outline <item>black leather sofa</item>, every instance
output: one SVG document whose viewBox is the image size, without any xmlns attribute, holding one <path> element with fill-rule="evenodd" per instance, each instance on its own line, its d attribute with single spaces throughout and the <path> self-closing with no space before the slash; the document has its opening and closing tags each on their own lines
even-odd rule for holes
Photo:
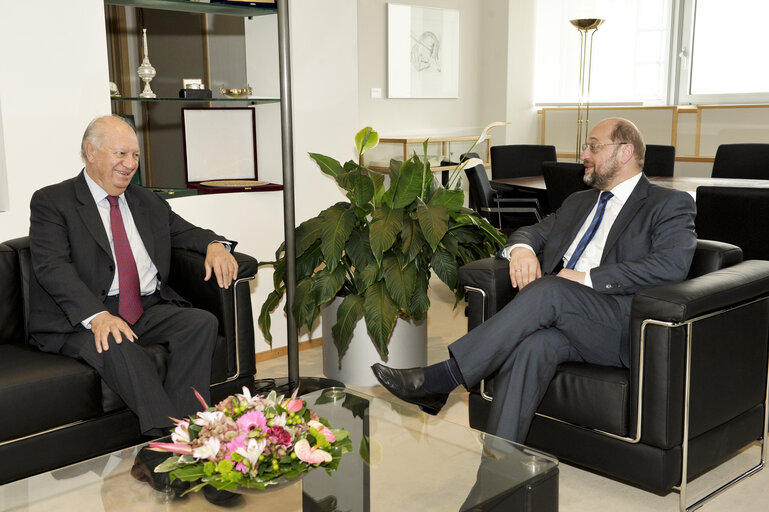
<svg viewBox="0 0 769 512">
<path fill-rule="evenodd" d="M 561 364 L 539 407 L 525 444 L 553 454 L 559 458 L 660 494 L 678 489 L 685 504 L 687 482 L 759 439 L 764 442 L 767 382 L 767 348 L 769 337 L 769 261 L 743 261 L 740 248 L 720 242 L 699 240 L 689 277 L 685 282 L 643 290 L 634 297 L 631 319 L 631 368 L 605 367 L 583 363 Z M 510 285 L 507 260 L 488 258 L 461 267 L 459 277 L 468 290 L 469 330 L 490 317 L 514 297 L 515 291 Z M 471 426 L 484 430 L 493 393 L 493 376 L 469 394 L 469 418 Z"/>
<path fill-rule="evenodd" d="M 28 315 L 29 239 L 25 237 L 0 243 L 0 413 L 3 423 L 0 434 L 0 484 L 49 470 L 145 441 L 140 433 L 137 418 L 101 380 L 92 368 L 72 358 L 42 352 L 28 343 Z M 214 279 L 203 281 L 203 256 L 186 250 L 174 250 L 169 284 L 195 306 L 212 312 L 219 320 L 219 330 L 212 370 L 212 400 L 219 400 L 253 382 L 255 373 L 254 332 L 249 283 L 257 271 L 257 260 L 241 253 L 234 253 L 239 265 L 238 282 L 227 290 L 219 289 Z M 161 347 L 155 347 L 154 353 L 159 370 L 164 371 L 167 352 Z"/>
</svg>

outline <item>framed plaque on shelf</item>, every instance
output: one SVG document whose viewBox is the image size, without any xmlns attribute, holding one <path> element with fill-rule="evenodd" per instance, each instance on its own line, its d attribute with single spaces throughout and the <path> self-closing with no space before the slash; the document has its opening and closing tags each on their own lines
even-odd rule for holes
<svg viewBox="0 0 769 512">
<path fill-rule="evenodd" d="M 222 108 L 182 107 L 182 122 L 185 170 L 187 186 L 198 190 L 198 194 L 244 191 L 257 191 L 282 190 L 282 185 L 262 181 L 258 179 L 257 160 L 255 109 L 248 107 Z"/>
</svg>

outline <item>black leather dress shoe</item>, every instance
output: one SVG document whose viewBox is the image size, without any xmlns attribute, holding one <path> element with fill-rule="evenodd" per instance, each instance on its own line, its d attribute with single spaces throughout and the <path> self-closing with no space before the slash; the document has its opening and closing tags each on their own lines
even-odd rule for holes
<svg viewBox="0 0 769 512">
<path fill-rule="evenodd" d="M 405 401 L 419 406 L 424 412 L 435 415 L 439 412 L 446 402 L 449 394 L 435 393 L 424 388 L 424 374 L 422 368 L 402 369 L 395 369 L 376 363 L 372 367 L 375 376 L 382 385 L 395 396 Z"/>
<path fill-rule="evenodd" d="M 131 474 L 135 479 L 146 482 L 158 491 L 172 493 L 176 499 L 190 488 L 190 482 L 176 479 L 171 483 L 169 473 L 154 472 L 154 468 L 173 455 L 165 452 L 159 452 L 152 450 L 147 447 L 143 447 L 138 453 L 135 459 L 134 464 L 131 470 Z"/>
</svg>

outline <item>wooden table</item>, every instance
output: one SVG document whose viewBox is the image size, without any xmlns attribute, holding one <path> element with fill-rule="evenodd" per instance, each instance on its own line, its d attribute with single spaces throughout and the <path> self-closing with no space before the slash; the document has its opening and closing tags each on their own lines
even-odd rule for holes
<svg viewBox="0 0 769 512">
<path fill-rule="evenodd" d="M 723 178 L 701 177 L 648 177 L 651 183 L 687 192 L 695 196 L 697 187 L 704 186 L 739 187 L 764 188 L 769 188 L 769 180 Z M 546 188 L 543 176 L 530 176 L 532 177 L 510 178 L 502 178 L 491 180 L 491 183 L 494 188 L 502 188 L 535 191 L 539 191 L 547 189 Z"/>
</svg>

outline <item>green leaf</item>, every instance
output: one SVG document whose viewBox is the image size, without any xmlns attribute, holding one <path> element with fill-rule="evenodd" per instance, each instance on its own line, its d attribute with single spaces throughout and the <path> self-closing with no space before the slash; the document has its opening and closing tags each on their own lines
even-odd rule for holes
<svg viewBox="0 0 769 512">
<path fill-rule="evenodd" d="M 369 230 L 367 226 L 362 228 L 353 230 L 349 238 L 345 247 L 345 252 L 350 259 L 354 267 L 361 270 L 373 260 L 369 238 Z"/>
<path fill-rule="evenodd" d="M 370 286 L 379 279 L 380 269 L 376 261 L 372 259 L 370 263 L 360 271 L 357 279 L 358 285 L 357 293 L 362 293 Z"/>
<path fill-rule="evenodd" d="M 349 207 L 346 203 L 339 203 L 327 209 L 321 214 L 323 221 L 321 229 L 321 250 L 325 258 L 325 262 L 330 271 L 333 271 L 340 263 L 342 252 L 355 224 L 355 215 L 353 209 Z"/>
<path fill-rule="evenodd" d="M 273 264 L 273 285 L 276 290 L 281 287 L 284 281 L 285 277 L 285 266 L 286 262 L 284 258 L 277 261 Z"/>
<path fill-rule="evenodd" d="M 377 261 L 381 261 L 383 253 L 389 249 L 394 243 L 400 232 L 402 223 L 403 213 L 403 209 L 391 209 L 383 204 L 382 206 L 373 212 L 369 236 L 371 248 L 373 254 Z"/>
<path fill-rule="evenodd" d="M 319 306 L 323 305 L 334 299 L 344 283 L 346 274 L 345 266 L 341 265 L 332 271 L 326 268 L 318 272 L 313 280 L 312 293 L 315 298 L 315 304 Z"/>
<path fill-rule="evenodd" d="M 285 287 L 281 287 L 271 292 L 263 304 L 258 319 L 258 325 L 267 342 L 272 343 L 271 328 L 271 319 L 270 314 L 276 309 L 283 297 L 285 291 Z"/>
<path fill-rule="evenodd" d="M 378 351 L 382 357 L 387 357 L 388 353 L 388 344 L 398 316 L 398 306 L 390 297 L 383 282 L 380 281 L 371 285 L 365 292 L 364 315 L 366 321 L 367 329 Z"/>
<path fill-rule="evenodd" d="M 336 160 L 327 156 L 315 153 L 309 153 L 309 155 L 317 164 L 322 172 L 333 177 L 335 180 L 343 171 L 342 165 Z"/>
<path fill-rule="evenodd" d="M 419 272 L 416 281 L 413 293 L 410 301 L 409 312 L 409 316 L 417 320 L 421 320 L 430 307 L 430 302 L 428 294 L 429 278 L 429 271 L 427 272 Z"/>
<path fill-rule="evenodd" d="M 431 266 L 442 281 L 453 290 L 456 286 L 458 277 L 458 266 L 454 256 L 442 245 L 437 248 L 431 260 Z"/>
<path fill-rule="evenodd" d="M 319 313 L 319 308 L 316 304 L 312 292 L 312 279 L 305 279 L 297 283 L 292 310 L 296 327 L 306 326 L 308 330 L 312 330 L 312 326 Z"/>
<path fill-rule="evenodd" d="M 360 296 L 351 294 L 346 296 L 340 305 L 337 311 L 336 323 L 332 328 L 332 334 L 334 339 L 334 343 L 337 349 L 340 363 L 349 346 L 353 331 L 357 323 L 363 315 L 364 311 L 364 299 Z"/>
<path fill-rule="evenodd" d="M 365 127 L 356 134 L 355 139 L 355 145 L 359 155 L 361 155 L 378 144 L 379 140 L 378 133 L 370 127 Z"/>
<path fill-rule="evenodd" d="M 417 215 L 421 229 L 425 238 L 434 251 L 448 229 L 448 222 L 449 216 L 447 208 L 442 205 L 427 205 L 422 201 L 417 199 Z"/>
<path fill-rule="evenodd" d="M 296 248 L 296 253 L 297 257 L 301 255 L 318 240 L 321 236 L 322 219 L 318 217 L 314 217 L 302 223 L 297 227 L 295 232 Z"/>
<path fill-rule="evenodd" d="M 401 166 L 400 175 L 397 184 L 390 186 L 395 188 L 392 203 L 392 208 L 403 208 L 413 203 L 415 199 L 421 195 L 423 187 L 423 183 L 422 166 L 417 159 L 410 159 Z"/>
<path fill-rule="evenodd" d="M 427 204 L 434 205 L 444 205 L 450 212 L 454 212 L 458 211 L 462 208 L 464 200 L 464 194 L 462 190 L 448 190 L 440 188 Z"/>
<path fill-rule="evenodd" d="M 301 280 L 313 275 L 316 269 L 322 264 L 324 256 L 321 250 L 321 242 L 318 241 L 300 257 L 296 259 L 296 268 L 297 280 Z"/>
<path fill-rule="evenodd" d="M 416 267 L 413 263 L 409 264 L 404 268 L 401 268 L 399 261 L 396 257 L 389 255 L 384 258 L 383 265 L 383 274 L 387 289 L 390 295 L 399 307 L 405 309 L 409 307 L 409 302 L 412 296 L 416 282 Z"/>
<path fill-rule="evenodd" d="M 426 243 L 424 237 L 421 232 L 418 222 L 407 216 L 403 219 L 402 229 L 400 234 L 402 246 L 402 251 L 407 261 L 413 261 L 421 252 Z"/>
<path fill-rule="evenodd" d="M 362 208 L 366 206 L 372 199 L 374 194 L 374 183 L 369 175 L 361 171 L 355 171 L 354 174 L 352 194 L 352 201 L 358 206 Z"/>
</svg>

